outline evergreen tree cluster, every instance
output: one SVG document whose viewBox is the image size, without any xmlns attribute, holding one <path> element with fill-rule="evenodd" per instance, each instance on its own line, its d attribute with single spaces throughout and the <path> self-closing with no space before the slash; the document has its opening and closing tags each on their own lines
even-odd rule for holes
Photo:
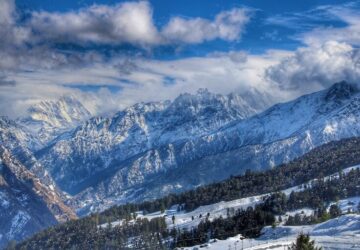
<svg viewBox="0 0 360 250">
<path fill-rule="evenodd" d="M 22 249 L 26 250 L 33 249 L 86 249 L 107 249 L 111 250 L 124 249 L 168 249 L 163 237 L 167 237 L 167 231 L 164 217 L 155 218 L 149 221 L 148 219 L 138 219 L 133 223 L 126 223 L 120 226 L 113 227 L 109 224 L 104 227 L 98 225 L 96 216 L 94 216 L 66 223 L 55 228 L 51 228 L 47 230 L 37 234 L 30 239 L 23 242 L 15 246 L 8 247 L 8 249 Z"/>
</svg>

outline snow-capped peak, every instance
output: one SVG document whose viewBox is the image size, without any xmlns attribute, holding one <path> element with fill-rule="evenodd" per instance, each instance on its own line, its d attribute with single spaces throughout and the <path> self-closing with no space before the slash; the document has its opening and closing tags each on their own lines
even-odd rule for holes
<svg viewBox="0 0 360 250">
<path fill-rule="evenodd" d="M 32 106 L 28 110 L 28 116 L 23 118 L 19 119 L 20 123 L 24 124 L 32 133 L 38 135 L 41 142 L 45 143 L 49 141 L 61 133 L 78 125 L 85 120 L 91 116 L 90 112 L 73 96 L 63 96 L 57 100 L 45 100 L 38 103 Z"/>
</svg>

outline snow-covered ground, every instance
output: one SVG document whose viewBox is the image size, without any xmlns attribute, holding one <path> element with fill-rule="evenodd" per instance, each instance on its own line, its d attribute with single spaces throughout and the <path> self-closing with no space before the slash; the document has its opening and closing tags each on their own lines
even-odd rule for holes
<svg viewBox="0 0 360 250">
<path fill-rule="evenodd" d="M 190 229 L 197 226 L 201 221 L 206 219 L 208 212 L 210 215 L 208 220 L 212 220 L 221 216 L 227 217 L 228 212 L 232 216 L 234 212 L 238 209 L 243 208 L 245 209 L 250 206 L 254 206 L 262 201 L 262 196 L 254 196 L 252 197 L 244 198 L 226 202 L 223 201 L 218 203 L 213 204 L 199 207 L 191 212 L 177 212 L 175 205 L 171 210 L 166 210 L 164 214 L 160 214 L 159 212 L 139 217 L 144 217 L 150 219 L 161 216 L 165 216 L 169 229 L 174 227 L 182 229 Z M 172 215 L 176 216 L 175 217 L 175 224 L 173 224 Z"/>
<path fill-rule="evenodd" d="M 201 206 L 191 212 L 177 211 L 177 205 L 176 205 L 162 213 L 160 211 L 145 215 L 143 215 L 141 211 L 137 212 L 137 218 L 146 218 L 150 220 L 154 218 L 163 216 L 166 217 L 166 222 L 169 228 L 176 227 L 182 229 L 190 229 L 197 226 L 202 220 L 205 220 L 208 213 L 210 213 L 209 220 L 212 220 L 221 216 L 225 218 L 230 212 L 230 216 L 232 216 L 232 211 L 242 208 L 245 209 L 250 206 L 254 206 L 262 201 L 263 198 L 270 194 L 261 195 L 243 198 L 225 202 L 224 201 L 205 206 Z M 356 211 L 357 206 L 360 200 L 360 197 L 341 200 L 338 203 L 343 212 L 347 212 L 349 207 L 351 206 L 352 211 Z M 298 192 L 303 190 L 305 185 L 310 186 L 314 179 L 303 184 L 280 191 L 288 195 L 292 192 Z M 303 212 L 307 215 L 311 215 L 313 211 L 308 208 L 304 208 L 286 213 L 287 216 Z M 356 165 L 343 170 L 343 173 L 347 173 L 354 169 L 360 168 L 360 165 Z M 120 226 L 125 220 L 120 221 L 115 221 L 110 224 L 113 226 Z M 325 177 L 325 179 L 339 178 L 339 174 L 338 173 Z M 175 217 L 175 224 L 173 224 L 172 218 L 173 214 Z M 101 225 L 101 227 L 106 227 L 108 223 Z"/>
<path fill-rule="evenodd" d="M 223 240 L 219 240 L 203 245 L 203 249 L 221 250 L 224 249 L 250 249 L 254 250 L 267 249 L 277 249 L 281 250 L 285 249 L 292 244 L 301 232 L 310 234 L 311 239 L 315 240 L 316 244 L 323 247 L 325 249 L 360 249 L 360 215 L 356 214 L 348 214 L 319 224 L 308 226 L 280 226 L 275 228 L 267 227 L 263 229 L 263 235 L 256 239 L 246 239 L 240 240 L 240 235 Z M 195 246 L 183 249 L 190 250 L 200 248 L 200 246 Z"/>
<path fill-rule="evenodd" d="M 329 206 L 329 208 L 332 204 L 336 204 L 339 206 L 343 213 L 351 212 L 355 212 L 358 210 L 358 206 L 360 202 L 360 198 L 359 196 L 357 197 L 353 197 L 345 199 L 340 200 L 336 202 L 331 203 Z"/>
<path fill-rule="evenodd" d="M 284 226 L 282 222 L 280 226 L 274 228 L 268 227 L 264 228 L 262 236 L 256 239 L 248 239 L 240 240 L 240 235 L 223 240 L 218 240 L 202 246 L 203 249 L 242 249 L 242 244 L 245 249 L 261 250 L 259 249 L 285 249 L 293 243 L 300 232 L 309 233 L 316 242 L 325 249 L 360 249 L 360 215 L 354 214 L 349 214 L 320 224 L 308 226 Z M 205 206 L 201 206 L 191 212 L 177 211 L 178 206 L 176 205 L 162 213 L 160 211 L 144 215 L 141 211 L 137 212 L 137 218 L 146 218 L 150 220 L 157 217 L 165 217 L 169 229 L 174 227 L 182 229 L 190 229 L 197 226 L 201 221 L 206 219 L 208 212 L 210 221 L 221 216 L 225 218 L 229 213 L 230 217 L 234 211 L 241 208 L 245 209 L 250 206 L 254 206 L 262 201 L 262 199 L 270 194 L 264 194 L 256 196 L 238 199 L 226 202 L 224 201 Z M 360 201 L 360 197 L 353 197 L 337 201 L 336 203 L 345 214 L 349 211 L 357 211 L 358 205 Z M 309 208 L 304 208 L 288 212 L 283 216 L 283 223 L 289 215 L 293 216 L 297 213 L 303 214 L 308 216 L 313 214 L 313 210 Z M 281 191 L 287 195 L 293 192 L 298 192 L 304 189 L 305 185 L 310 186 L 314 179 L 309 182 Z M 360 168 L 360 164 L 343 170 L 343 173 L 347 173 L 354 169 Z M 121 226 L 124 220 L 111 222 L 111 226 Z M 325 179 L 339 178 L 339 174 L 338 173 L 325 177 Z M 197 246 L 184 249 L 193 249 L 200 248 L 200 246 Z M 175 223 L 173 223 L 172 216 L 175 215 Z M 106 227 L 107 223 L 100 226 Z"/>
<path fill-rule="evenodd" d="M 212 220 L 221 216 L 227 217 L 228 212 L 231 217 L 237 209 L 243 208 L 245 209 L 250 206 L 254 206 L 262 201 L 263 195 L 243 198 L 231 201 L 225 202 L 224 201 L 205 206 L 201 206 L 194 210 L 189 212 L 177 211 L 177 206 L 174 206 L 168 210 L 165 210 L 163 214 L 160 211 L 144 215 L 140 212 L 136 213 L 138 214 L 137 218 L 146 218 L 150 220 L 154 218 L 161 217 L 165 217 L 167 225 L 170 229 L 174 227 L 182 229 L 190 229 L 197 226 L 201 221 L 206 219 L 208 212 L 210 215 L 208 220 Z M 124 220 L 119 220 L 111 223 L 112 226 L 117 226 L 122 224 Z M 173 214 L 175 217 L 175 224 L 173 224 L 172 218 Z M 106 224 L 99 225 L 104 228 L 109 224 L 105 223 Z M 130 221 L 131 224 L 133 221 Z"/>
</svg>

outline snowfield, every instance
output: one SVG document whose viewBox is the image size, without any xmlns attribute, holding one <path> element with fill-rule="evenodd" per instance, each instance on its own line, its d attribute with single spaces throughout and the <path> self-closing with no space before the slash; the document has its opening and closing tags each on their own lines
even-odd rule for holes
<svg viewBox="0 0 360 250">
<path fill-rule="evenodd" d="M 260 195 L 258 196 L 248 197 L 226 202 L 224 201 L 205 206 L 201 206 L 194 210 L 189 212 L 177 211 L 177 205 L 176 205 L 162 213 L 160 211 L 144 215 L 141 211 L 137 212 L 137 218 L 146 218 L 149 220 L 159 217 L 166 217 L 166 222 L 169 229 L 174 227 L 182 229 L 190 229 L 197 226 L 202 220 L 205 220 L 208 213 L 210 214 L 209 219 L 210 220 L 221 217 L 227 217 L 228 209 L 231 216 L 232 211 L 236 211 L 236 210 L 241 208 L 245 209 L 250 206 L 254 206 L 262 201 L 262 198 L 267 195 Z M 118 220 L 110 223 L 113 226 L 121 226 L 125 220 Z M 108 226 L 108 222 L 99 226 L 100 227 L 104 228 Z M 173 224 L 172 218 L 173 214 L 175 217 L 175 224 Z M 134 223 L 134 220 L 133 220 L 128 223 Z"/>
<path fill-rule="evenodd" d="M 171 209 L 164 212 L 166 213 L 160 214 L 159 212 L 150 214 L 144 216 L 140 216 L 140 218 L 146 218 L 150 219 L 161 216 L 166 216 L 166 222 L 169 228 L 170 229 L 174 227 L 182 229 L 190 229 L 197 226 L 202 220 L 205 220 L 208 213 L 210 214 L 209 219 L 210 220 L 221 217 L 227 217 L 228 209 L 231 216 L 232 216 L 231 212 L 241 208 L 245 209 L 250 206 L 254 207 L 254 206 L 262 201 L 263 195 L 245 198 L 243 198 L 231 201 L 225 202 L 224 201 L 217 203 L 205 206 L 201 206 L 194 210 L 189 212 L 177 212 L 177 206 L 175 206 Z M 173 214 L 175 217 L 175 224 L 173 224 L 172 219 Z"/>
<path fill-rule="evenodd" d="M 275 228 L 269 227 L 264 228 L 262 232 L 264 234 L 256 239 L 248 239 L 240 240 L 240 235 L 223 240 L 212 241 L 208 244 L 203 244 L 203 249 L 220 249 L 243 249 L 251 249 L 255 250 L 266 249 L 275 249 L 284 250 L 294 242 L 296 238 L 301 232 L 310 234 L 311 238 L 316 241 L 317 246 L 321 246 L 325 249 L 360 249 L 360 215 L 356 214 L 348 214 L 319 224 L 308 226 L 280 226 Z M 186 250 L 191 250 L 200 248 L 200 246 L 196 246 L 192 247 L 184 248 Z"/>
</svg>

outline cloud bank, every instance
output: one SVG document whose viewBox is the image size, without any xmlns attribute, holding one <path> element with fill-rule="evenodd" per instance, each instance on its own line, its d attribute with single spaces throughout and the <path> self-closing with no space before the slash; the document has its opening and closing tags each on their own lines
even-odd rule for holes
<svg viewBox="0 0 360 250">
<path fill-rule="evenodd" d="M 283 60 L 279 64 L 270 67 L 266 70 L 266 74 L 269 79 L 277 84 L 284 90 L 295 91 L 302 93 L 306 93 L 314 90 L 315 89 L 327 88 L 332 84 L 344 80 L 353 83 L 360 83 L 360 50 L 355 48 L 348 44 L 335 41 L 328 41 L 321 45 L 315 45 L 308 47 L 298 49 L 295 54 Z"/>
</svg>

